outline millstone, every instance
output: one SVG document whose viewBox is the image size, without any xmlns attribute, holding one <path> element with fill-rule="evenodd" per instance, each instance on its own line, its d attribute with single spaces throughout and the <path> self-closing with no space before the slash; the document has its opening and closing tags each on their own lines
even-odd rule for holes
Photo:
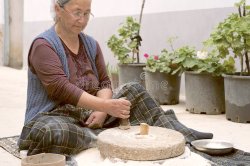
<svg viewBox="0 0 250 166">
<path fill-rule="evenodd" d="M 149 160 L 160 160 L 175 157 L 180 155 L 184 153 L 185 149 L 185 140 L 184 136 L 180 133 L 176 131 L 169 129 L 158 127 L 150 126 L 148 135 L 139 135 L 140 127 L 138 126 L 132 126 L 127 130 L 123 130 L 116 128 L 108 129 L 102 132 L 98 136 L 97 145 L 100 151 L 101 155 L 105 157 L 118 158 L 128 160 L 138 160 L 142 161 Z"/>
</svg>

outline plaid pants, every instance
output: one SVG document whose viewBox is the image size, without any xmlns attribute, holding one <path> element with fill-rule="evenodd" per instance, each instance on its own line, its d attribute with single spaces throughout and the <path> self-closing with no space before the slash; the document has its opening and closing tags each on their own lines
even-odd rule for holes
<svg viewBox="0 0 250 166">
<path fill-rule="evenodd" d="M 28 155 L 38 154 L 43 152 L 52 153 L 56 153 L 68 155 L 76 154 L 85 149 L 95 146 L 98 133 L 108 128 L 119 126 L 119 119 L 109 116 L 106 119 L 102 129 L 91 129 L 83 126 L 83 122 L 87 120 L 92 111 L 70 105 L 65 105 L 50 112 L 42 113 L 38 115 L 31 121 L 24 126 L 20 137 L 18 143 L 20 150 L 28 149 Z M 173 110 L 164 111 L 160 106 L 147 92 L 139 83 L 128 83 L 121 88 L 113 97 L 114 98 L 126 97 L 131 102 L 130 117 L 129 118 L 131 125 L 138 125 L 143 122 L 153 126 L 163 127 L 179 131 L 184 135 L 186 141 L 190 142 L 197 139 L 190 129 L 185 126 L 178 121 Z"/>
</svg>

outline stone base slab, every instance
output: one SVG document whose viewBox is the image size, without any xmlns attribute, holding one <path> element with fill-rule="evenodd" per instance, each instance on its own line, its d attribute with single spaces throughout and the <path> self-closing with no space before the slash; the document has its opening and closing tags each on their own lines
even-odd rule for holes
<svg viewBox="0 0 250 166">
<path fill-rule="evenodd" d="M 180 133 L 176 131 L 169 129 L 159 127 L 149 126 L 149 135 L 139 135 L 140 127 L 138 126 L 131 126 L 131 128 L 127 130 L 122 130 L 118 128 L 107 129 L 99 134 L 98 137 L 97 145 L 100 151 L 101 155 L 105 157 L 118 158 L 128 160 L 148 161 L 153 160 L 160 160 L 175 157 L 180 155 L 184 153 L 185 149 L 185 140 L 184 136 Z"/>
</svg>

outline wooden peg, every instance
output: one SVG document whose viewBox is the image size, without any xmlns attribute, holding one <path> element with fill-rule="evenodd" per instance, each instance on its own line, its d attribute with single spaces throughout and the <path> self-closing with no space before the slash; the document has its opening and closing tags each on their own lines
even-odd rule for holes
<svg viewBox="0 0 250 166">
<path fill-rule="evenodd" d="M 123 130 L 126 130 L 130 128 L 130 124 L 129 119 L 121 119 L 120 122 L 119 128 Z"/>
<path fill-rule="evenodd" d="M 148 135 L 149 129 L 149 125 L 145 123 L 140 123 L 140 135 Z"/>
<path fill-rule="evenodd" d="M 120 124 L 118 128 L 124 130 L 126 130 L 130 128 L 130 122 L 128 118 L 126 119 L 120 119 Z M 126 99 L 126 97 L 121 97 L 124 99 Z"/>
</svg>

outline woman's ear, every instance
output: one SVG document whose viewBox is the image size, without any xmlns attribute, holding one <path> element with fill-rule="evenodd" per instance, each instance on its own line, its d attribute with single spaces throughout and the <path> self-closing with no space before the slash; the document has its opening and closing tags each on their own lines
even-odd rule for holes
<svg viewBox="0 0 250 166">
<path fill-rule="evenodd" d="M 61 8 L 57 2 L 54 6 L 55 13 L 58 17 L 58 14 L 60 14 Z"/>
<path fill-rule="evenodd" d="M 61 8 L 57 2 L 54 6 L 55 16 L 57 22 L 60 18 L 61 16 Z"/>
</svg>

